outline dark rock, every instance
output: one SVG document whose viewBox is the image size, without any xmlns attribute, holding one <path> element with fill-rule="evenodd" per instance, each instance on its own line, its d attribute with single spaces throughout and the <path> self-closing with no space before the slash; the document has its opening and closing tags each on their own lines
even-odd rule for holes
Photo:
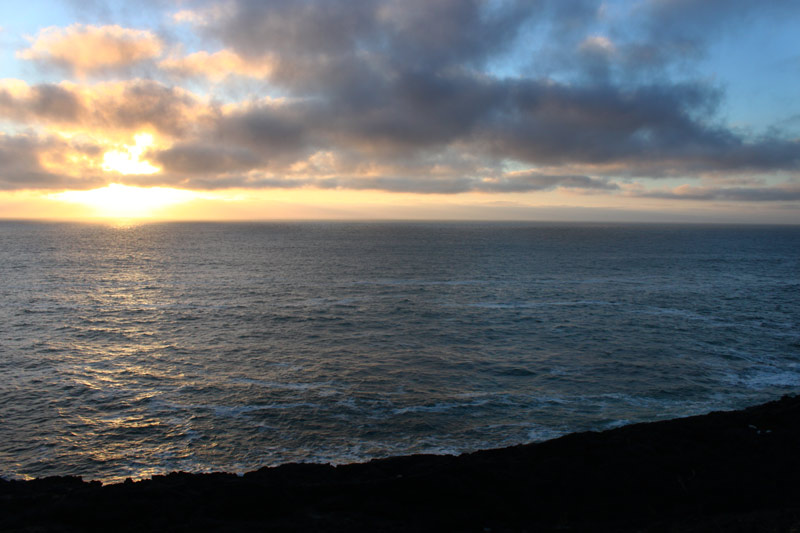
<svg viewBox="0 0 800 533">
<path fill-rule="evenodd" d="M 421 455 L 390 458 L 343 466 L 292 464 L 258 470 L 244 475 L 175 473 L 146 480 L 104 486 L 74 477 L 52 477 L 28 481 L 0 481 L 0 531 L 181 531 L 200 530 L 359 531 L 548 531 L 552 530 L 671 531 L 795 531 L 800 528 L 800 397 L 785 397 L 778 401 L 741 410 L 624 427 L 608 431 L 579 433 L 546 442 L 454 456 Z"/>
</svg>

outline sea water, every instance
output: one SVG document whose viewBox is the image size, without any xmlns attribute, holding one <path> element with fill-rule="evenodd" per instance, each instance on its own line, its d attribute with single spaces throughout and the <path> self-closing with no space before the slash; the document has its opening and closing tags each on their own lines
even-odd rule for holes
<svg viewBox="0 0 800 533">
<path fill-rule="evenodd" d="M 155 223 L 91 224 L 0 222 L 0 476 L 14 478 L 72 474 L 111 482 L 171 471 L 244 471 L 292 461 L 344 463 L 397 454 L 456 453 L 541 440 L 567 433 L 740 407 L 800 390 L 800 227 L 499 223 Z"/>
</svg>

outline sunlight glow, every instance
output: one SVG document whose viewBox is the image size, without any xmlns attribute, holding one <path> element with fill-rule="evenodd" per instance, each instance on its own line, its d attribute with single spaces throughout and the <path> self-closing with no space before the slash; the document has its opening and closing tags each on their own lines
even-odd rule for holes
<svg viewBox="0 0 800 533">
<path fill-rule="evenodd" d="M 153 135 L 146 133 L 140 133 L 134 136 L 135 145 L 125 145 L 125 151 L 112 150 L 105 153 L 103 159 L 103 170 L 108 171 L 114 171 L 124 175 L 139 174 L 152 174 L 160 171 L 162 169 L 153 165 L 149 162 L 140 159 L 145 150 L 152 145 L 154 140 Z"/>
<path fill-rule="evenodd" d="M 48 196 L 59 201 L 83 205 L 93 210 L 92 216 L 108 218 L 142 218 L 154 216 L 158 211 L 168 207 L 206 197 L 202 194 L 193 191 L 156 187 L 148 188 L 134 187 L 117 184 L 111 184 L 103 188 L 85 191 L 67 191 Z"/>
</svg>

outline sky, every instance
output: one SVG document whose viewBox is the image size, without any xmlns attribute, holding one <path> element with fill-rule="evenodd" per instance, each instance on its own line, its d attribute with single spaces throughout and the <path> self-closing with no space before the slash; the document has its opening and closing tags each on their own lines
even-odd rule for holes
<svg viewBox="0 0 800 533">
<path fill-rule="evenodd" d="M 93 0 L 0 2 L 0 218 L 92 219 L 145 217 L 181 220 L 334 219 L 412 219 L 800 223 L 800 3 L 796 0 L 642 0 L 620 1 L 554 0 L 140 0 L 136 2 Z"/>
</svg>

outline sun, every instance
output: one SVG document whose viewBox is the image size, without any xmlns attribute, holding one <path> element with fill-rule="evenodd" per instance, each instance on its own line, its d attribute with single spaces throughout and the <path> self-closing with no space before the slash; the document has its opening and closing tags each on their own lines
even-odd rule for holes
<svg viewBox="0 0 800 533">
<path fill-rule="evenodd" d="M 140 159 L 148 147 L 152 146 L 154 142 L 154 138 L 152 134 L 146 133 L 139 133 L 134 136 L 134 145 L 125 145 L 125 151 L 113 150 L 104 153 L 102 169 L 109 172 L 117 172 L 124 175 L 139 174 L 153 174 L 161 171 L 161 168 L 153 165 L 149 162 Z"/>
<path fill-rule="evenodd" d="M 82 205 L 90 209 L 88 217 L 125 219 L 154 217 L 163 212 L 168 207 L 205 197 L 201 193 L 186 190 L 158 187 L 145 188 L 128 186 L 114 183 L 102 188 L 84 191 L 67 191 L 50 195 L 49 198 L 64 202 Z"/>
</svg>

